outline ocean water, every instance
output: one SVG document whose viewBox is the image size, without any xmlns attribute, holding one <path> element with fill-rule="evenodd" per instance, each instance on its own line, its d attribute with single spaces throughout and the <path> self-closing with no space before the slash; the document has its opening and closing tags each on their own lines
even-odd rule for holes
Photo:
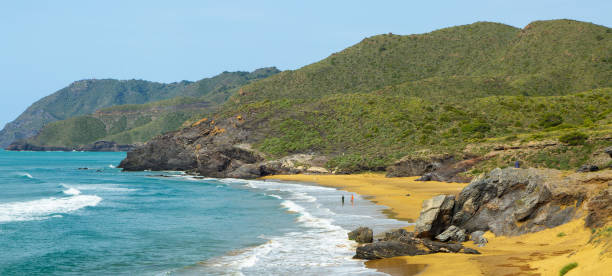
<svg viewBox="0 0 612 276">
<path fill-rule="evenodd" d="M 347 232 L 361 225 L 374 227 L 375 233 L 407 225 L 407 223 L 384 218 L 381 208 L 356 195 L 353 205 L 348 192 L 304 183 L 289 183 L 274 181 L 196 178 L 177 172 L 123 172 L 115 167 L 126 153 L 51 152 L 9 152 L 0 150 L 0 275 L 303 275 L 384 275 L 365 267 L 362 261 L 352 259 L 356 243 L 347 240 Z M 343 194 L 346 198 L 344 206 L 339 199 Z"/>
</svg>

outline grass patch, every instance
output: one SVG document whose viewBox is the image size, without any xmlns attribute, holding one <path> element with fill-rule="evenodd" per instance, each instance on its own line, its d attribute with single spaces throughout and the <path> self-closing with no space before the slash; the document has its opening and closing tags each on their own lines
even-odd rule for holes
<svg viewBox="0 0 612 276">
<path fill-rule="evenodd" d="M 569 272 L 571 270 L 577 267 L 578 265 L 578 263 L 574 262 L 566 265 L 560 270 L 559 275 L 560 276 L 562 276 Z"/>
</svg>

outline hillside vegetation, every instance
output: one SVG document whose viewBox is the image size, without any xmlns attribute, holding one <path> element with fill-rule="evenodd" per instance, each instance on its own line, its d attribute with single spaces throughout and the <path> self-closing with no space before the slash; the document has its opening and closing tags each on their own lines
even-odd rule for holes
<svg viewBox="0 0 612 276">
<path fill-rule="evenodd" d="M 586 132 L 588 144 L 596 137 L 608 137 L 612 134 L 610 115 L 612 108 L 612 32 L 610 28 L 572 20 L 535 21 L 522 29 L 501 24 L 484 22 L 444 29 L 425 34 L 404 36 L 389 34 L 371 37 L 323 60 L 294 71 L 288 71 L 245 86 L 227 102 L 219 117 L 241 116 L 246 119 L 245 128 L 253 129 L 256 148 L 274 158 L 295 153 L 320 153 L 331 157 L 328 167 L 346 171 L 380 170 L 402 156 L 423 152 L 461 153 L 466 145 L 494 140 L 505 142 L 549 139 L 556 140 L 568 131 Z M 580 165 L 595 150 L 591 147 L 570 163 L 572 167 Z M 541 161 L 544 166 L 555 167 L 553 163 Z"/>
<path fill-rule="evenodd" d="M 193 117 L 198 117 L 214 111 L 217 106 L 225 101 L 237 88 L 254 80 L 267 77 L 278 72 L 277 68 L 264 68 L 249 72 L 225 72 L 214 77 L 205 79 L 195 82 L 183 82 L 166 85 L 161 83 L 159 87 L 178 87 L 172 90 L 156 91 L 166 93 L 157 95 L 149 96 L 151 89 L 141 89 L 142 93 L 131 93 L 139 89 L 133 89 L 126 92 L 115 86 L 104 86 L 98 87 L 99 83 L 95 80 L 96 87 L 86 91 L 84 96 L 72 95 L 63 91 L 56 97 L 65 97 L 59 103 L 53 102 L 44 108 L 56 114 L 63 112 L 61 117 L 68 117 L 68 120 L 59 120 L 47 123 L 37 135 L 27 140 L 28 143 L 41 146 L 49 146 L 72 147 L 86 144 L 101 140 L 113 141 L 122 144 L 130 144 L 138 142 L 144 142 L 159 134 L 177 129 L 187 120 Z M 86 110 L 90 110 L 94 106 L 100 106 L 86 115 L 74 116 Z M 122 81 L 109 80 L 103 80 L 111 85 Z M 86 108 L 77 108 L 83 102 L 89 102 Z M 137 81 L 151 86 L 156 83 Z M 151 101 L 155 99 L 173 97 L 159 101 Z M 69 110 L 67 102 L 73 102 Z M 129 84 L 133 81 L 123 81 Z M 117 104 L 126 102 L 131 104 Z M 39 104 L 35 103 L 33 107 Z M 130 98 L 129 102 L 126 97 Z"/>
</svg>

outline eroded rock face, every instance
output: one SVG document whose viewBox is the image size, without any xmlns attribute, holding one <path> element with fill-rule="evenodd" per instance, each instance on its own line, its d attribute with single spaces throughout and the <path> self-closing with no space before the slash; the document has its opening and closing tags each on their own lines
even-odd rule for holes
<svg viewBox="0 0 612 276">
<path fill-rule="evenodd" d="M 434 155 L 436 156 L 424 157 L 406 157 L 401 159 L 394 164 L 388 167 L 386 176 L 389 177 L 420 176 L 421 176 L 427 173 L 430 173 L 442 167 L 456 162 L 455 157 L 451 155 Z"/>
<path fill-rule="evenodd" d="M 263 155 L 250 147 L 250 143 L 254 141 L 248 129 L 240 126 L 243 119 L 231 118 L 221 122 L 208 121 L 174 132 L 159 136 L 148 142 L 144 145 L 129 152 L 119 166 L 127 171 L 156 170 L 175 170 L 186 171 L 204 176 L 224 178 L 228 177 L 249 179 L 274 174 L 319 173 L 329 173 L 323 166 L 328 159 L 305 154 L 297 154 L 285 157 L 278 160 L 266 161 Z"/>
<path fill-rule="evenodd" d="M 612 172 L 608 171 L 586 173 L 578 173 L 567 175 L 560 171 L 549 169 L 523 169 L 507 168 L 493 170 L 486 176 L 471 182 L 458 196 L 454 205 L 452 224 L 469 232 L 490 230 L 497 235 L 519 235 L 525 233 L 538 231 L 563 224 L 584 214 L 584 202 L 592 200 L 592 194 L 603 189 L 612 182 Z"/>
<path fill-rule="evenodd" d="M 451 225 L 453 214 L 454 205 L 455 203 L 454 196 L 450 195 L 440 195 L 428 200 L 423 201 L 421 213 L 415 224 L 415 232 L 417 237 L 426 238 L 433 238 L 441 233 Z"/>
<path fill-rule="evenodd" d="M 372 229 L 365 227 L 359 227 L 359 228 L 355 230 L 348 233 L 348 236 L 349 240 L 353 240 L 358 243 L 371 243 L 373 240 L 373 233 Z"/>
</svg>

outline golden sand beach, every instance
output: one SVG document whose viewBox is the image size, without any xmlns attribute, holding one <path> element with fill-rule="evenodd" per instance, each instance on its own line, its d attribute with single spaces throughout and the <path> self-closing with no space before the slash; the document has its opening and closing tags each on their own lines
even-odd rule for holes
<svg viewBox="0 0 612 276">
<path fill-rule="evenodd" d="M 575 262 L 579 265 L 565 275 L 612 276 L 612 257 L 609 240 L 598 243 L 588 243 L 592 236 L 591 230 L 585 227 L 581 218 L 560 226 L 535 233 L 512 237 L 496 237 L 488 231 L 485 236 L 490 242 L 484 247 L 477 247 L 470 242 L 463 243 L 465 246 L 475 248 L 483 254 L 477 255 L 442 253 L 427 255 L 398 257 L 367 262 L 366 266 L 394 275 L 557 275 L 565 265 Z M 416 177 L 388 178 L 381 174 L 335 175 L 305 175 L 279 175 L 264 177 L 268 179 L 275 179 L 289 181 L 309 182 L 357 193 L 376 203 L 390 208 L 387 213 L 390 217 L 411 222 L 418 218 L 422 201 L 440 194 L 458 194 L 468 183 L 421 182 L 415 181 Z"/>
</svg>

